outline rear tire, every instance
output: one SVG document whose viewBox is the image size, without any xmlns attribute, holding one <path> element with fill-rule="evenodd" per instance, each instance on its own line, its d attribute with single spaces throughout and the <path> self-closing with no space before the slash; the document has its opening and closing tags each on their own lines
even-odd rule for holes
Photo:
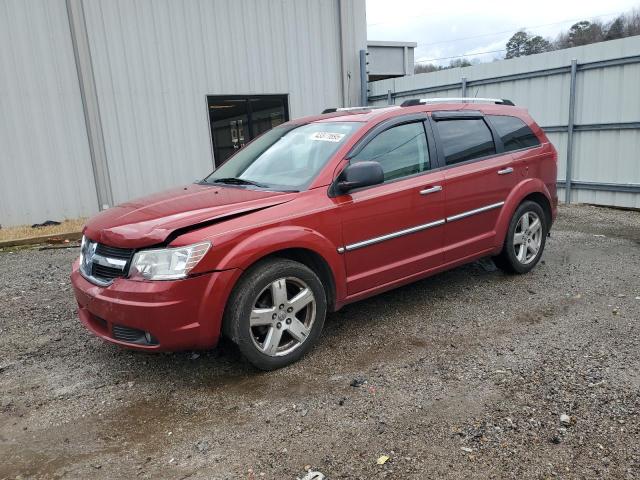
<svg viewBox="0 0 640 480">
<path fill-rule="evenodd" d="M 271 258 L 255 265 L 246 272 L 235 287 L 226 308 L 223 323 L 223 333 L 235 343 L 244 357 L 257 368 L 263 370 L 272 370 L 284 367 L 298 360 L 313 347 L 321 333 L 326 315 L 327 307 L 326 293 L 321 281 L 313 271 L 301 263 L 281 258 Z"/>
<path fill-rule="evenodd" d="M 531 201 L 524 201 L 516 210 L 510 222 L 501 254 L 493 258 L 496 265 L 503 270 L 509 273 L 523 274 L 531 271 L 541 258 L 545 246 L 548 229 L 547 220 L 543 209 L 538 203 Z"/>
</svg>

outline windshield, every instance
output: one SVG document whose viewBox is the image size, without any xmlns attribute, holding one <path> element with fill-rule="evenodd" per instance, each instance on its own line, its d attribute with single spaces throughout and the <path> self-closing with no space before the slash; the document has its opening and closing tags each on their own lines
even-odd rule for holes
<svg viewBox="0 0 640 480">
<path fill-rule="evenodd" d="M 249 188 L 266 188 L 274 190 L 302 190 L 308 186 L 332 156 L 363 123 L 357 122 L 328 122 L 299 125 L 285 125 L 274 128 L 259 137 L 237 153 L 203 181 L 207 183 L 219 183 L 239 185 Z"/>
</svg>

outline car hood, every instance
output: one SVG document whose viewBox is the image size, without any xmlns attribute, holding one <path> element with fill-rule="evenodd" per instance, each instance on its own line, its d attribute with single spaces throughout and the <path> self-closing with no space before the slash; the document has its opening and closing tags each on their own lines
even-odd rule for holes
<svg viewBox="0 0 640 480">
<path fill-rule="evenodd" d="M 83 233 L 94 241 L 117 247 L 128 248 L 138 248 L 161 244 L 175 231 L 208 223 L 266 208 L 287 202 L 294 198 L 295 193 L 264 191 L 233 187 L 193 184 L 133 200 L 106 210 L 96 215 L 87 222 Z"/>
</svg>

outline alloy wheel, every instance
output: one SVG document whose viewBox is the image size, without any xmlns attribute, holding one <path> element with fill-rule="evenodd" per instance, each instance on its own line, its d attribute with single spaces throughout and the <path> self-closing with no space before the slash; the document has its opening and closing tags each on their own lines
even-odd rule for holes
<svg viewBox="0 0 640 480">
<path fill-rule="evenodd" d="M 285 356 L 299 347 L 305 342 L 309 335 L 316 317 L 316 300 L 311 288 L 301 279 L 294 277 L 288 277 L 275 280 L 262 290 L 253 303 L 249 324 L 253 343 L 259 351 L 270 356 Z"/>
<path fill-rule="evenodd" d="M 542 243 L 543 231 L 541 219 L 534 211 L 528 211 L 523 214 L 518 221 L 513 238 L 513 245 L 515 256 L 520 263 L 524 265 L 531 263 L 537 256 Z"/>
</svg>

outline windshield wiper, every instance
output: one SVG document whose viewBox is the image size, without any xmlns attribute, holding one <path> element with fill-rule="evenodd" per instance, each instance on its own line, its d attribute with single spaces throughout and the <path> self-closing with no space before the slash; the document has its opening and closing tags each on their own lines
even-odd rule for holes
<svg viewBox="0 0 640 480">
<path fill-rule="evenodd" d="M 267 185 L 262 184 L 254 181 L 243 179 L 235 177 L 226 177 L 222 178 L 216 179 L 212 183 L 217 183 L 237 185 L 250 185 L 259 187 L 264 188 L 268 188 Z"/>
</svg>

